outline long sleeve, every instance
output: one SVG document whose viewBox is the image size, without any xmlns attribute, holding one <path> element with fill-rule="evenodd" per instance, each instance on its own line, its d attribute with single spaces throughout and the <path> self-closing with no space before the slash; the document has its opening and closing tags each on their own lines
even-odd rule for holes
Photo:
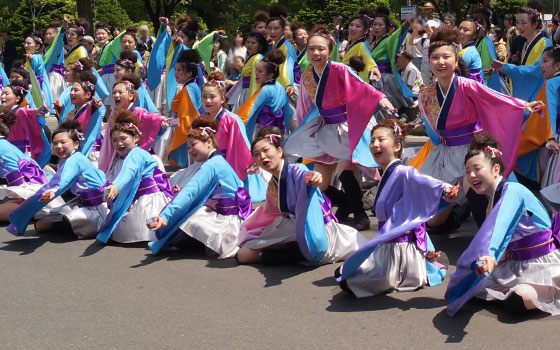
<svg viewBox="0 0 560 350">
<path fill-rule="evenodd" d="M 121 43 L 121 38 L 125 33 L 124 31 L 106 45 L 103 51 L 99 60 L 99 65 L 102 67 L 107 65 L 114 64 L 115 60 L 119 58 L 122 50 Z"/>
<path fill-rule="evenodd" d="M 171 41 L 171 35 L 167 32 L 167 27 L 162 25 L 160 27 L 158 35 L 151 52 L 147 71 L 147 78 L 148 88 L 153 91 L 161 84 L 161 80 L 162 72 L 165 66 L 166 62 L 166 57 Z"/>
<path fill-rule="evenodd" d="M 210 67 L 210 63 L 212 52 L 214 42 L 218 39 L 218 35 L 216 31 L 214 31 L 205 36 L 203 39 L 193 45 L 193 49 L 196 49 L 205 65 L 207 73 L 211 73 Z"/>
<path fill-rule="evenodd" d="M 66 30 L 62 27 L 60 27 L 55 38 L 47 51 L 44 56 L 43 59 L 45 63 L 45 71 L 49 72 L 53 64 L 63 64 L 64 48 L 64 42 L 63 38 Z"/>
</svg>

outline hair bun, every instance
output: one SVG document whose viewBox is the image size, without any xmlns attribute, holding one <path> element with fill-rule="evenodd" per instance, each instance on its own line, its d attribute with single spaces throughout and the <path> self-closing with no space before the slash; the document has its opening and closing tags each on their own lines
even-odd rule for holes
<svg viewBox="0 0 560 350">
<path fill-rule="evenodd" d="M 280 65 L 286 60 L 286 58 L 284 54 L 281 50 L 277 49 L 271 49 L 266 56 L 266 60 L 275 64 Z"/>
<path fill-rule="evenodd" d="M 138 119 L 136 115 L 130 111 L 128 110 L 119 110 L 115 115 L 114 119 L 114 123 L 116 124 L 118 123 L 122 123 L 126 124 L 131 123 L 138 127 Z"/>
<path fill-rule="evenodd" d="M 474 150 L 484 151 L 487 146 L 498 149 L 502 148 L 498 140 L 492 136 L 487 134 L 481 133 L 479 133 L 474 136 L 469 145 L 469 149 Z"/>
</svg>

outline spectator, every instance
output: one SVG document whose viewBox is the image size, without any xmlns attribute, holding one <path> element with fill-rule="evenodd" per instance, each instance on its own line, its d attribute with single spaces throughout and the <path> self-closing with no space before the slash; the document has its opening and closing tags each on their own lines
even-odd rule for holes
<svg viewBox="0 0 560 350">
<path fill-rule="evenodd" d="M 521 59 L 521 54 L 524 46 L 527 39 L 525 38 L 521 35 L 517 35 L 513 40 L 510 50 L 510 57 L 508 61 L 508 63 L 514 64 L 516 65 L 520 65 Z"/>
<path fill-rule="evenodd" d="M 423 14 L 424 12 L 424 24 L 428 24 L 431 28 L 432 27 L 438 28 L 442 26 L 442 23 L 440 19 L 434 17 L 433 14 L 435 7 L 431 2 L 426 2 L 422 8 L 421 7 Z"/>
<path fill-rule="evenodd" d="M 493 36 L 489 35 L 489 37 L 493 40 L 498 59 L 499 61 L 503 62 L 507 62 L 507 56 L 508 52 L 507 50 L 505 41 L 503 37 L 503 31 L 501 28 L 497 27 L 492 27 L 490 35 L 491 34 L 493 34 Z"/>
<path fill-rule="evenodd" d="M 214 63 L 214 67 L 218 70 L 222 72 L 225 72 L 227 58 L 227 54 L 220 48 L 221 46 L 221 42 L 220 40 L 216 40 L 216 41 L 213 45 L 213 49 L 212 54 L 211 63 Z"/>
<path fill-rule="evenodd" d="M 227 67 L 230 69 L 234 69 L 234 62 L 236 57 L 242 57 L 244 62 L 246 58 L 247 53 L 247 49 L 244 45 L 243 33 L 238 31 L 234 33 L 233 46 L 228 50 L 227 59 Z"/>
<path fill-rule="evenodd" d="M 286 25 L 284 27 L 284 35 L 285 39 L 291 42 L 292 42 L 293 36 L 293 34 L 291 28 L 291 24 L 287 22 L 286 21 Z"/>
<path fill-rule="evenodd" d="M 560 42 L 560 11 L 558 11 L 554 14 L 553 19 L 553 28 L 555 28 L 555 30 L 551 33 L 553 33 L 552 37 L 555 44 L 559 44 Z"/>
<path fill-rule="evenodd" d="M 120 33 L 120 29 L 119 26 L 112 26 L 111 29 L 111 34 L 113 38 L 113 39 L 117 37 Z"/>
<path fill-rule="evenodd" d="M 84 36 L 82 39 L 82 44 L 86 49 L 88 53 L 89 58 L 94 62 L 94 67 L 98 67 L 99 58 L 100 58 L 101 49 L 95 45 L 95 42 L 92 36 Z"/>
<path fill-rule="evenodd" d="M 339 45 L 346 40 L 347 40 L 348 34 L 348 30 L 344 28 L 342 21 L 343 21 L 343 17 L 340 15 L 335 15 L 333 18 L 333 32 L 336 41 Z"/>
<path fill-rule="evenodd" d="M 456 25 L 456 16 L 454 13 L 448 12 L 444 17 L 443 23 L 443 27 L 449 28 L 451 29 L 455 29 Z"/>
<path fill-rule="evenodd" d="M 420 90 L 420 87 L 423 83 L 422 75 L 420 71 L 412 62 L 412 56 L 407 52 L 402 51 L 397 57 L 397 66 L 401 71 L 401 78 L 414 94 L 418 94 Z"/>
<path fill-rule="evenodd" d="M 403 50 L 412 56 L 412 61 L 415 66 L 419 69 L 421 68 L 422 60 L 422 48 L 421 44 L 423 38 L 428 37 L 425 35 L 425 31 L 422 24 L 422 17 L 417 17 L 412 19 L 410 25 L 410 31 L 407 35 L 404 40 L 403 46 Z"/>
<path fill-rule="evenodd" d="M 504 18 L 504 22 L 505 31 L 504 40 L 506 44 L 507 55 L 508 54 L 507 58 L 508 62 L 511 55 L 511 48 L 513 41 L 518 34 L 518 32 L 516 28 L 515 27 L 515 18 L 512 14 L 507 14 Z"/>
<path fill-rule="evenodd" d="M 2 60 L 4 64 L 4 68 L 6 72 L 10 72 L 14 61 L 17 57 L 17 52 L 16 47 L 14 43 L 10 38 L 10 34 L 4 30 L 1 37 L 2 41 Z"/>
<path fill-rule="evenodd" d="M 139 29 L 139 33 L 137 37 L 137 45 L 136 49 L 140 54 L 143 58 L 146 52 L 151 52 L 155 39 L 154 37 L 150 35 L 149 29 L 148 25 L 142 24 Z"/>
</svg>

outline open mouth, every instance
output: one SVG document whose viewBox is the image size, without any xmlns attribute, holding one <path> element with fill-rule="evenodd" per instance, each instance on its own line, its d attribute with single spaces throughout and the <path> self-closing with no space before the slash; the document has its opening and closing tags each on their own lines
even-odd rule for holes
<svg viewBox="0 0 560 350">
<path fill-rule="evenodd" d="M 475 189 L 480 189 L 480 188 L 482 185 L 482 181 L 478 180 L 474 180 L 473 182 L 472 180 L 471 186 Z"/>
<path fill-rule="evenodd" d="M 268 160 L 264 160 L 262 163 L 264 167 L 268 167 L 269 166 L 271 162 Z"/>
<path fill-rule="evenodd" d="M 373 154 L 374 158 L 378 158 L 384 153 L 381 151 L 374 151 Z"/>
</svg>

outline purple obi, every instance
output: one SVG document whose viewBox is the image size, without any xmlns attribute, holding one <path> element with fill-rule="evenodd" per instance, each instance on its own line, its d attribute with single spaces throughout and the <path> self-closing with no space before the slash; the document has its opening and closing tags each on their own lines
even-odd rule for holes
<svg viewBox="0 0 560 350">
<path fill-rule="evenodd" d="M 427 252 L 427 243 L 426 234 L 425 223 L 424 223 L 407 232 L 400 236 L 386 243 L 416 243 L 416 247 L 423 252 Z M 378 231 L 382 228 L 386 221 L 378 221 Z"/>
<path fill-rule="evenodd" d="M 155 169 L 152 177 L 148 177 L 141 180 L 137 191 L 133 201 L 144 195 L 151 194 L 159 192 L 163 192 L 168 197 L 173 199 L 174 195 L 168 180 L 165 174 L 158 169 Z"/>
<path fill-rule="evenodd" d="M 109 74 L 113 74 L 114 72 L 114 64 L 110 64 L 108 65 L 102 66 L 102 71 L 101 75 Z"/>
<path fill-rule="evenodd" d="M 439 142 L 446 146 L 457 146 L 469 144 L 474 135 L 483 131 L 482 126 L 480 122 L 476 122 L 459 128 L 442 130 L 436 130 L 440 137 Z"/>
<path fill-rule="evenodd" d="M 21 152 L 26 153 L 30 153 L 31 149 L 30 148 L 30 144 L 29 140 L 12 140 L 14 141 L 10 141 L 13 145 L 17 147 Z"/>
<path fill-rule="evenodd" d="M 252 205 L 250 196 L 245 188 L 238 188 L 236 193 L 236 197 L 232 198 L 222 198 L 218 199 L 215 206 L 215 210 L 218 214 L 223 215 L 238 215 L 242 218 L 245 219 L 251 214 L 252 210 Z"/>
<path fill-rule="evenodd" d="M 63 75 L 65 70 L 65 68 L 63 64 L 53 64 L 49 72 L 55 72 L 61 74 L 59 75 Z"/>
<path fill-rule="evenodd" d="M 247 89 L 250 87 L 251 77 L 252 76 L 248 76 L 246 77 L 242 77 L 241 80 L 242 84 L 242 88 Z"/>
<path fill-rule="evenodd" d="M 104 192 L 105 188 L 111 183 L 108 180 L 105 185 L 96 189 L 93 189 L 82 194 L 79 197 L 80 204 L 83 206 L 96 206 L 102 204 L 104 201 Z"/>
<path fill-rule="evenodd" d="M 478 70 L 469 70 L 468 75 L 469 78 L 478 82 L 484 84 L 484 81 L 481 75 Z"/>
<path fill-rule="evenodd" d="M 100 152 L 102 144 L 104 139 L 103 135 L 100 135 L 94 142 L 93 149 L 92 147 L 92 152 Z"/>
<path fill-rule="evenodd" d="M 295 63 L 297 64 L 294 64 L 294 72 L 293 70 L 294 76 L 294 83 L 296 84 L 300 84 L 301 80 L 301 72 L 299 64 Z"/>
<path fill-rule="evenodd" d="M 279 109 L 278 112 L 274 113 L 269 106 L 264 106 L 257 117 L 257 123 L 260 129 L 264 128 L 266 126 L 276 126 L 284 133 L 285 129 L 283 109 Z"/>
<path fill-rule="evenodd" d="M 19 165 L 19 169 L 11 172 L 6 176 L 7 181 L 9 186 L 17 186 L 21 185 L 25 183 L 38 184 L 44 184 L 47 182 L 44 176 L 42 171 L 35 163 L 23 159 L 18 160 Z"/>
<path fill-rule="evenodd" d="M 325 224 L 326 224 L 332 221 L 337 222 L 338 222 L 338 220 L 334 214 L 332 212 L 332 208 L 330 199 L 323 193 L 323 197 L 325 201 L 320 205 L 323 213 L 323 219 Z"/>
<path fill-rule="evenodd" d="M 325 124 L 336 124 L 341 123 L 347 121 L 346 105 L 342 105 L 337 107 L 326 109 L 319 108 L 319 112 L 322 117 Z"/>
<path fill-rule="evenodd" d="M 383 74 L 389 73 L 393 74 L 390 61 L 378 61 L 380 62 L 376 62 L 377 66 L 381 73 L 385 73 Z"/>
<path fill-rule="evenodd" d="M 560 247 L 560 242 L 559 238 L 560 230 L 560 214 L 556 214 L 552 227 L 531 235 L 523 237 L 523 238 L 509 244 L 504 255 L 504 260 L 512 260 L 521 261 L 538 258 L 556 250 Z"/>
</svg>

